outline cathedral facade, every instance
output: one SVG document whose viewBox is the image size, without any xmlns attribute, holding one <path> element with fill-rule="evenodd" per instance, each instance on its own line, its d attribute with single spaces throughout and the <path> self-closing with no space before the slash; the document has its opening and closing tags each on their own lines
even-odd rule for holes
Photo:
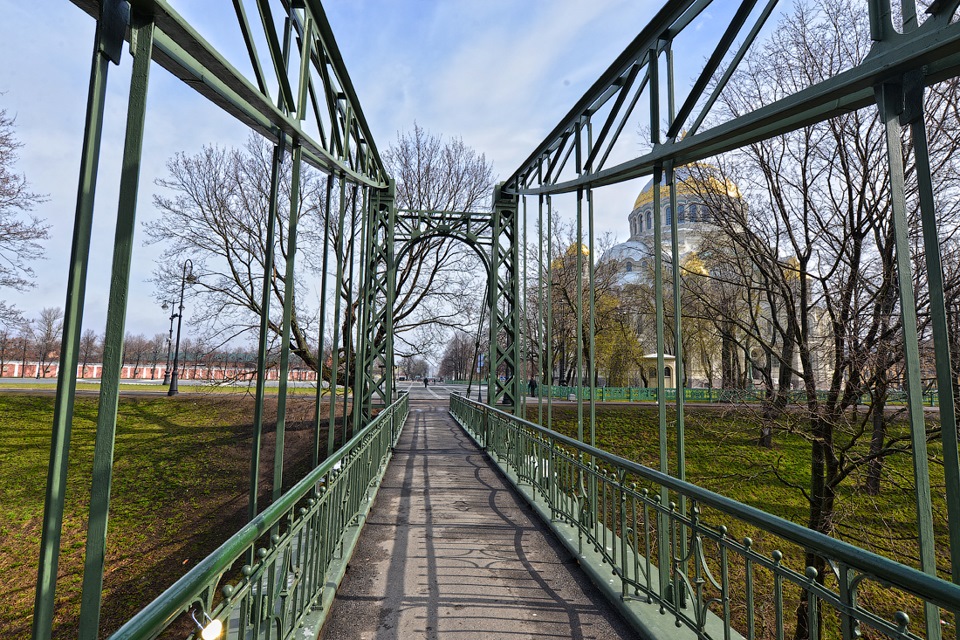
<svg viewBox="0 0 960 640">
<path fill-rule="evenodd" d="M 671 230 L 676 217 L 678 254 L 683 282 L 683 355 L 685 386 L 689 388 L 727 388 L 748 389 L 762 386 L 764 374 L 777 380 L 780 368 L 736 319 L 717 314 L 714 301 L 705 302 L 718 255 L 731 245 L 725 239 L 731 224 L 722 229 L 716 222 L 729 210 L 746 211 L 741 192 L 735 184 L 709 177 L 710 168 L 695 165 L 675 170 L 676 207 L 671 206 L 668 187 L 660 187 L 660 215 L 665 317 L 665 352 L 672 362 L 676 353 L 673 331 L 672 252 Z M 654 253 L 655 223 L 653 182 L 649 181 L 640 192 L 628 216 L 630 238 L 605 251 L 599 260 L 613 265 L 625 315 L 629 317 L 637 344 L 629 375 L 610 375 L 615 378 L 628 380 L 630 385 L 656 387 L 656 330 L 654 304 Z M 752 331 L 768 336 L 775 311 L 761 304 Z M 731 308 L 736 309 L 758 304 L 735 298 Z M 668 386 L 673 378 L 672 366 L 665 372 Z"/>
</svg>

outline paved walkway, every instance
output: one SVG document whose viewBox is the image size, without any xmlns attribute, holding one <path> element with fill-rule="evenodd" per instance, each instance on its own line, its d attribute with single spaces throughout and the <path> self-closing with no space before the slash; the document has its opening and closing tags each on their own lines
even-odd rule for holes
<svg viewBox="0 0 960 640">
<path fill-rule="evenodd" d="M 447 413 L 448 402 L 413 388 L 411 413 L 321 637 L 327 640 L 437 638 L 443 639 L 556 638 L 599 639 L 636 637 L 612 607 L 597 593 L 566 550 L 556 542 L 530 509 L 509 488 L 479 450 Z"/>
</svg>

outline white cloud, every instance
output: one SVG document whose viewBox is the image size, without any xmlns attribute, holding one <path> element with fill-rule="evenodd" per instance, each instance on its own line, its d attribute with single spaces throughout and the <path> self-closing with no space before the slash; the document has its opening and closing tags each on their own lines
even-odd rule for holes
<svg viewBox="0 0 960 640">
<path fill-rule="evenodd" d="M 659 5 L 659 1 L 599 0 L 451 2 L 364 0 L 350 2 L 328 0 L 326 9 L 378 147 L 386 149 L 398 132 L 417 122 L 434 133 L 459 137 L 492 160 L 502 179 L 517 167 L 644 25 Z M 35 190 L 50 194 L 50 201 L 36 211 L 54 226 L 45 261 L 36 264 L 38 288 L 13 300 L 32 316 L 43 306 L 63 306 L 75 202 L 81 139 L 94 26 L 93 20 L 67 1 L 28 3 L 0 0 L 5 19 L 0 28 L 0 54 L 6 62 L 0 70 L 0 105 L 18 115 L 18 134 L 25 143 L 20 166 Z M 242 145 L 246 137 L 242 127 L 160 68 L 153 67 L 138 215 L 141 220 L 152 217 L 153 179 L 164 174 L 164 162 L 177 151 L 195 152 L 205 143 Z M 89 326 L 100 331 L 104 323 L 126 105 L 129 55 L 120 67 L 111 66 L 87 303 Z M 149 335 L 166 330 L 166 321 L 146 283 L 158 249 L 142 247 L 142 229 L 138 229 L 128 329 Z M 237 35 L 229 1 L 198 5 L 182 0 L 175 7 L 198 22 L 198 29 L 214 43 L 229 48 L 229 58 L 240 68 L 248 68 Z M 611 230 L 625 238 L 626 216 L 640 185 L 630 184 L 597 192 L 597 233 Z"/>
</svg>

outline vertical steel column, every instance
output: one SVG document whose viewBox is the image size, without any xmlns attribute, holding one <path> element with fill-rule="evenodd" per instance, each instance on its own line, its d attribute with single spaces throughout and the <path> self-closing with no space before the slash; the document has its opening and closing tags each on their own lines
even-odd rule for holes
<svg viewBox="0 0 960 640">
<path fill-rule="evenodd" d="M 340 320 L 343 281 L 344 245 L 346 238 L 344 230 L 346 211 L 346 182 L 341 174 L 339 181 L 339 210 L 337 232 L 337 240 L 335 240 L 337 266 L 335 278 L 335 290 L 331 362 L 331 387 L 329 409 L 329 425 L 328 454 L 333 452 L 334 446 L 336 410 L 336 394 L 339 381 Z M 345 427 L 346 414 L 344 412 L 342 428 Z M 342 442 L 346 442 L 345 432 Z M 343 394 L 346 395 L 346 387 Z"/>
<path fill-rule="evenodd" d="M 333 177 L 331 173 L 327 175 L 324 206 L 324 228 L 323 251 L 321 266 L 321 282 L 319 311 L 317 391 L 315 401 L 315 410 L 313 468 L 319 465 L 320 458 L 320 429 L 322 405 L 323 387 L 324 350 L 326 333 L 326 323 L 327 317 L 326 308 L 329 254 L 331 205 L 333 184 Z M 327 454 L 328 458 L 333 452 L 333 425 L 331 422 L 328 426 L 328 441 Z M 328 388 L 332 391 L 332 381 Z"/>
<path fill-rule="evenodd" d="M 391 267 L 394 253 L 394 237 L 391 213 L 395 208 L 393 203 L 395 191 L 392 187 L 369 191 L 366 209 L 369 220 L 365 253 L 361 305 L 360 309 L 364 324 L 361 333 L 364 338 L 362 352 L 363 370 L 367 372 L 368 379 L 363 387 L 362 405 L 364 420 L 371 419 L 374 396 L 378 396 L 381 404 L 388 406 L 392 403 L 393 391 L 392 348 L 392 312 L 395 269 Z M 372 371 L 379 366 L 383 366 L 383 374 L 378 382 L 373 380 Z"/>
<path fill-rule="evenodd" d="M 904 173 L 899 118 L 903 105 L 902 85 L 889 83 L 877 87 L 877 103 L 886 128 L 886 140 L 891 183 L 891 204 L 895 238 L 905 356 L 905 377 L 916 489 L 916 498 L 921 571 L 936 576 L 936 559 L 934 543 L 931 494 L 922 399 L 918 330 L 917 325 L 916 300 L 914 291 L 904 188 Z M 939 611 L 935 605 L 924 603 L 926 637 L 935 640 L 941 637 Z"/>
<path fill-rule="evenodd" d="M 552 389 L 554 376 L 553 328 L 553 291 L 555 284 L 553 276 L 553 267 L 552 206 L 552 198 L 548 194 L 546 198 L 547 210 L 547 279 L 548 283 L 547 302 L 547 359 L 549 367 L 548 375 L 547 412 L 547 428 L 552 430 L 553 404 L 553 393 Z"/>
<path fill-rule="evenodd" d="M 538 224 L 537 228 L 538 240 L 538 249 L 537 302 L 537 337 L 538 361 L 537 380 L 538 384 L 537 405 L 537 424 L 543 424 L 543 389 L 546 384 L 544 377 L 545 364 L 549 365 L 549 361 L 545 358 L 543 289 L 544 285 L 543 246 L 543 215 L 544 195 L 538 195 Z"/>
<path fill-rule="evenodd" d="M 488 403 L 497 405 L 501 398 L 507 399 L 516 415 L 520 411 L 520 370 L 518 366 L 520 355 L 519 326 L 520 322 L 519 287 L 519 253 L 518 198 L 501 192 L 501 185 L 497 185 L 494 190 L 492 223 L 493 229 L 490 269 L 491 286 L 488 293 L 491 313 L 490 339 L 491 367 L 489 378 L 493 385 L 488 390 Z M 508 378 L 502 387 L 496 373 L 502 365 Z M 500 300 L 504 301 L 504 309 L 500 310 Z M 499 340 L 502 332 L 503 344 Z"/>
<path fill-rule="evenodd" d="M 488 300 L 490 324 L 489 328 L 487 404 L 496 405 L 503 392 L 498 377 L 499 366 L 498 357 L 501 350 L 499 346 L 499 333 L 502 316 L 499 308 L 502 287 L 500 274 L 503 250 L 500 237 L 503 233 L 503 221 L 500 214 L 499 201 L 499 184 L 494 190 L 493 200 L 492 237 L 490 271 L 488 278 Z"/>
<path fill-rule="evenodd" d="M 659 436 L 659 468 L 662 473 L 669 474 L 668 460 L 664 368 L 664 313 L 662 264 L 663 260 L 662 233 L 662 216 L 660 187 L 663 177 L 663 166 L 657 164 L 654 168 L 653 177 L 654 264 L 654 280 L 656 345 L 657 353 L 657 393 Z M 661 596 L 669 602 L 673 601 L 668 519 L 665 513 L 658 511 L 658 554 L 660 590 Z M 656 48 L 649 50 L 650 107 L 651 143 L 660 144 L 660 108 L 659 63 Z M 662 509 L 666 508 L 670 500 L 667 488 L 662 488 L 660 496 Z"/>
<path fill-rule="evenodd" d="M 943 449 L 952 580 L 960 585 L 960 460 L 958 456 L 958 440 L 950 347 L 944 291 L 944 282 L 927 139 L 923 117 L 923 85 L 916 81 L 920 79 L 911 74 L 905 91 L 906 110 L 900 120 L 910 124 L 915 156 L 925 260 L 931 309 L 930 309 L 934 346 L 940 419 Z"/>
<path fill-rule="evenodd" d="M 590 394 L 589 416 L 590 432 L 590 445 L 596 447 L 596 366 L 597 358 L 595 334 L 596 330 L 595 244 L 595 230 L 592 188 L 586 188 L 588 223 L 588 277 L 589 299 L 589 342 L 588 347 L 590 355 L 588 370 Z M 592 128 L 591 123 L 588 119 L 587 126 L 588 143 L 587 148 L 588 156 L 592 154 L 593 149 L 592 140 Z M 591 480 L 593 484 L 593 494 L 595 499 L 596 477 L 591 474 Z"/>
<path fill-rule="evenodd" d="M 78 638 L 92 640 L 98 636 L 114 451 L 127 302 L 136 222 L 136 213 L 148 84 L 153 41 L 154 22 L 134 15 L 131 33 L 131 46 L 134 59 L 128 104 L 126 131 L 112 267 L 111 286 L 104 343 L 103 369 L 97 416 L 97 428 L 92 473 L 91 496 L 86 544 Z"/>
<path fill-rule="evenodd" d="M 578 188 L 576 194 L 576 274 L 575 284 L 576 316 L 577 331 L 576 336 L 577 359 L 576 364 L 576 373 L 577 439 L 580 443 L 584 441 L 584 435 L 583 422 L 584 418 L 583 397 L 583 367 L 584 351 L 583 328 L 583 303 L 584 299 L 583 274 L 583 237 L 582 212 L 583 188 Z M 577 161 L 579 165 L 580 148 L 578 135 L 577 152 Z"/>
<path fill-rule="evenodd" d="M 672 213 L 670 229 L 671 239 L 675 342 L 674 343 L 674 370 L 676 401 L 676 418 L 677 478 L 685 480 L 684 388 L 683 342 L 682 337 L 682 307 L 681 270 L 679 249 L 678 228 L 679 221 L 677 202 L 675 165 L 672 160 L 666 167 L 670 206 Z M 672 128 L 676 117 L 675 105 L 674 64 L 671 43 L 665 50 L 667 64 L 669 124 Z M 686 496 L 680 495 L 680 512 L 686 514 Z M 686 555 L 686 536 L 681 536 L 681 555 Z"/>
<path fill-rule="evenodd" d="M 362 426 L 372 415 L 372 398 L 374 394 L 374 382 L 372 372 L 377 360 L 374 336 L 369 335 L 375 321 L 375 296 L 377 289 L 377 274 L 379 263 L 375 254 L 376 235 L 379 229 L 377 208 L 378 204 L 370 189 L 365 187 L 363 191 L 364 195 L 364 204 L 361 209 L 364 220 L 362 227 L 363 247 L 361 258 L 359 317 L 359 328 L 358 332 L 359 348 L 355 366 L 355 378 L 362 378 L 359 390 L 359 414 L 364 416 L 355 418 L 355 425 Z"/>
<path fill-rule="evenodd" d="M 260 322 L 258 342 L 257 379 L 255 390 L 255 404 L 254 408 L 248 515 L 248 520 L 252 520 L 257 514 L 258 504 L 260 448 L 262 439 L 264 400 L 266 376 L 266 361 L 269 339 L 269 316 L 272 280 L 274 274 L 275 242 L 275 229 L 277 222 L 279 176 L 282 160 L 285 137 L 281 135 L 279 142 L 274 148 L 271 170 L 271 181 L 268 208 L 267 232 L 264 261 L 264 272 L 260 311 Z"/>
<path fill-rule="evenodd" d="M 272 500 L 280 498 L 282 486 L 285 430 L 286 400 L 288 385 L 290 338 L 293 310 L 293 302 L 295 290 L 295 262 L 297 247 L 297 232 L 299 212 L 299 197 L 301 170 L 301 146 L 295 143 L 292 152 L 291 180 L 289 200 L 290 205 L 284 285 L 283 312 L 281 331 L 281 342 L 280 365 L 278 379 L 278 398 Z"/>
<path fill-rule="evenodd" d="M 662 177 L 662 168 L 658 166 L 654 168 L 653 189 L 654 253 L 654 275 L 655 319 L 657 362 L 657 396 L 659 435 L 659 471 L 669 475 L 669 462 L 665 388 L 665 335 L 663 280 L 662 214 L 660 188 Z M 658 512 L 658 552 L 661 595 L 672 602 L 672 593 L 671 586 L 668 519 L 665 513 Z M 661 488 L 660 497 L 662 506 L 666 508 L 670 501 L 669 491 L 665 488 Z"/>
<path fill-rule="evenodd" d="M 357 206 L 359 187 L 354 184 L 351 191 L 350 204 L 351 222 L 347 258 L 349 272 L 347 288 L 346 311 L 344 320 L 343 339 L 345 349 L 344 354 L 344 371 L 345 385 L 343 401 L 343 421 L 344 443 L 355 433 L 355 426 L 353 418 L 356 412 L 356 397 L 358 381 L 351 374 L 352 359 L 356 357 L 356 348 L 357 344 L 354 340 L 354 318 L 356 311 L 354 300 L 355 249 L 357 236 Z M 350 429 L 348 437 L 347 424 L 347 410 L 348 394 L 350 402 Z"/>
<path fill-rule="evenodd" d="M 54 609 L 74 401 L 76 374 L 83 309 L 104 110 L 108 62 L 118 64 L 122 49 L 122 40 L 128 21 L 128 5 L 118 0 L 105 0 L 102 4 L 96 31 L 88 95 L 72 245 L 66 295 L 61 355 L 54 409 L 50 454 L 47 478 L 32 632 L 34 640 L 46 639 L 51 635 Z"/>
<path fill-rule="evenodd" d="M 370 390 L 369 385 L 370 372 L 366 365 L 368 338 L 367 333 L 368 321 L 367 314 L 371 306 L 367 304 L 367 296 L 370 291 L 367 279 L 368 266 L 367 261 L 372 252 L 372 220 L 369 214 L 372 200 L 369 196 L 369 187 L 360 187 L 359 194 L 362 199 L 362 204 L 359 208 L 361 219 L 361 246 L 359 264 L 359 275 L 360 287 L 356 309 L 356 334 L 354 360 L 354 395 L 352 417 L 353 433 L 359 432 L 363 425 L 363 418 L 370 410 L 368 399 Z"/>
<path fill-rule="evenodd" d="M 521 295 L 517 297 L 520 308 L 520 315 L 521 321 L 519 325 L 521 336 L 521 365 L 523 374 L 520 378 L 520 412 L 517 416 L 527 420 L 527 393 L 522 390 L 528 387 L 528 382 L 532 374 L 529 367 L 531 355 L 529 329 L 529 316 L 527 304 L 528 282 L 527 276 L 528 270 L 527 231 L 527 200 L 525 195 L 522 200 L 522 236 L 523 260 L 517 264 L 521 265 L 522 275 Z"/>
<path fill-rule="evenodd" d="M 385 383 L 385 402 L 388 407 L 394 401 L 395 377 L 394 324 L 394 311 L 396 295 L 396 275 L 397 271 L 395 247 L 396 217 L 396 182 L 391 178 L 387 190 L 377 195 L 381 202 L 380 206 L 385 208 L 387 225 L 384 231 L 384 243 L 386 247 L 385 281 L 385 294 L 383 323 L 385 327 L 385 339 L 382 352 L 388 377 Z"/>
<path fill-rule="evenodd" d="M 508 308 L 508 321 L 513 337 L 513 342 L 510 349 L 510 356 L 513 371 L 512 384 L 513 409 L 514 415 L 520 416 L 521 399 L 524 383 L 521 378 L 521 345 L 520 334 L 522 322 L 521 313 L 522 309 L 520 301 L 520 251 L 519 200 L 517 196 L 512 196 L 507 199 L 509 203 L 508 209 L 510 217 L 509 231 L 510 235 L 509 271 L 510 277 L 508 284 L 510 291 L 511 304 Z"/>
</svg>

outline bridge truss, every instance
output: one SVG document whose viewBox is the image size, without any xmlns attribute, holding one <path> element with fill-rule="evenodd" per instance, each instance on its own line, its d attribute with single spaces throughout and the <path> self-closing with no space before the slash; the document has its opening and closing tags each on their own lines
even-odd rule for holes
<svg viewBox="0 0 960 640">
<path fill-rule="evenodd" d="M 338 219 L 337 230 L 351 229 L 345 254 L 328 235 L 323 244 L 324 271 L 336 271 L 336 289 L 322 288 L 318 359 L 329 350 L 330 425 L 335 423 L 338 387 L 352 386 L 355 409 L 342 437 L 353 448 L 336 451 L 337 460 L 385 463 L 403 411 L 393 393 L 393 306 L 398 253 L 410 244 L 436 235 L 466 242 L 484 258 L 489 280 L 490 342 L 488 404 L 508 404 L 519 414 L 533 340 L 552 345 L 550 304 L 540 299 L 533 330 L 525 330 L 525 268 L 528 199 L 533 199 L 541 236 L 550 242 L 553 200 L 569 193 L 575 200 L 578 244 L 588 246 L 587 259 L 577 250 L 577 278 L 591 309 L 577 318 L 579 351 L 594 353 L 594 190 L 644 175 L 654 181 L 657 363 L 661 473 L 676 475 L 660 491 L 661 508 L 678 494 L 677 518 L 659 511 L 658 578 L 649 595 L 679 615 L 685 607 L 681 582 L 692 580 L 669 550 L 686 559 L 697 536 L 667 537 L 670 529 L 697 526 L 697 516 L 688 519 L 685 489 L 683 392 L 675 394 L 675 451 L 669 452 L 665 385 L 665 304 L 660 209 L 664 201 L 676 209 L 676 169 L 857 109 L 879 108 L 888 145 L 909 403 L 922 576 L 904 566 L 904 580 L 894 585 L 924 599 L 924 637 L 941 637 L 938 607 L 960 612 L 960 588 L 937 578 L 920 377 L 919 340 L 901 157 L 910 152 L 918 167 L 920 217 L 929 285 L 938 388 L 952 388 L 939 242 L 923 112 L 924 90 L 931 84 L 960 75 L 960 26 L 955 19 L 959 1 L 931 2 L 924 17 L 906 0 L 894 25 L 889 0 L 867 0 L 873 48 L 859 64 L 776 101 L 714 124 L 709 117 L 715 102 L 763 31 L 778 2 L 685 0 L 667 3 L 530 156 L 494 193 L 490 215 L 396 211 L 394 187 L 375 145 L 319 0 L 282 0 L 279 4 L 258 0 L 252 19 L 241 0 L 233 3 L 254 77 L 244 76 L 164 0 L 72 0 L 97 21 L 66 303 L 33 626 L 35 640 L 52 636 L 76 377 L 108 69 L 119 61 L 127 44 L 134 58 L 116 231 L 88 529 L 79 638 L 98 637 L 112 466 L 150 60 L 274 144 L 262 290 L 249 514 L 251 523 L 277 532 L 280 521 L 297 523 L 260 553 L 256 545 L 260 531 L 245 528 L 231 555 L 209 559 L 123 629 L 120 637 L 152 637 L 185 610 L 217 615 L 235 604 L 252 612 L 253 581 L 293 562 L 293 537 L 306 535 L 303 522 L 325 519 L 319 486 L 334 488 L 334 428 L 321 444 L 319 421 L 324 384 L 318 384 L 314 472 L 297 496 L 281 496 L 283 438 L 294 297 L 292 284 L 284 287 L 273 504 L 265 511 L 257 504 L 272 285 L 294 281 L 297 250 L 297 187 L 304 162 L 327 175 L 327 220 Z M 952 395 L 940 393 L 952 579 L 960 583 L 960 471 Z M 720 39 L 687 93 L 679 92 L 672 71 L 698 21 L 711 8 L 726 16 Z M 839 600 L 812 586 L 807 590 L 836 605 L 844 619 L 843 636 L 852 638 L 856 588 L 865 573 L 843 573 Z M 578 399 L 580 441 L 595 444 L 595 359 L 578 367 L 578 379 L 590 381 L 589 405 Z M 249 557 L 244 589 L 223 588 L 223 599 L 214 596 L 226 566 L 242 557 Z M 541 244 L 534 278 L 541 292 L 552 279 L 552 247 Z M 651 131 L 644 151 L 620 154 L 620 147 L 638 121 Z M 299 595 L 305 606 L 268 623 L 287 629 L 300 623 L 317 594 Z M 899 618 L 877 627 L 896 638 L 917 638 Z M 278 192 L 289 187 L 292 197 L 285 229 L 279 229 Z M 240 618 L 256 635 L 274 607 Z M 682 382 L 682 327 L 676 312 L 676 378 Z M 359 282 L 359 298 L 342 300 L 338 290 L 342 281 Z M 271 579 L 268 597 L 287 605 L 287 593 Z M 802 538 L 826 555 L 832 549 L 830 538 Z M 292 162 L 291 185 L 279 184 L 284 161 Z M 288 242 L 283 261 L 275 250 L 280 231 Z M 908 127 L 913 145 L 904 150 L 900 127 Z M 339 318 L 356 304 L 358 315 L 341 325 Z M 295 510 L 299 499 L 318 498 L 303 512 Z M 672 262 L 674 283 L 683 279 L 676 260 Z M 372 420 L 376 404 L 391 407 Z M 679 288 L 674 289 L 673 308 L 680 310 Z M 676 256 L 676 216 L 670 231 Z M 347 416 L 348 396 L 344 389 L 341 406 Z"/>
<path fill-rule="evenodd" d="M 75 4 L 97 21 L 71 259 L 33 623 L 33 638 L 52 636 L 68 461 L 97 172 L 110 64 L 118 64 L 128 44 L 133 63 L 104 355 L 79 631 L 79 638 L 98 638 L 123 343 L 136 220 L 136 202 L 151 61 L 186 83 L 209 101 L 274 144 L 271 172 L 262 285 L 259 306 L 259 333 L 248 515 L 251 521 L 284 517 L 280 490 L 283 480 L 283 450 L 297 273 L 299 188 L 304 164 L 327 175 L 317 358 L 319 368 L 313 460 L 317 478 L 301 492 L 316 494 L 319 480 L 334 483 L 333 459 L 350 460 L 368 446 L 370 435 L 354 446 L 349 438 L 375 429 L 395 439 L 404 410 L 394 390 L 393 300 L 396 289 L 396 245 L 436 234 L 464 241 L 480 253 L 493 283 L 486 302 L 491 306 L 490 402 L 519 403 L 520 380 L 514 375 L 519 357 L 516 197 L 497 194 L 492 214 L 413 214 L 396 211 L 393 183 L 381 159 L 319 0 L 233 1 L 236 25 L 246 49 L 251 76 L 239 71 L 165 0 L 75 0 Z M 258 505 L 261 443 L 265 420 L 265 387 L 270 360 L 271 330 L 280 334 L 277 433 L 271 506 Z M 131 622 L 120 634 L 154 634 L 184 610 L 214 612 L 213 591 L 223 572 L 204 576 L 205 587 L 163 600 L 161 622 L 146 614 Z M 243 552 L 263 576 L 294 554 L 294 530 L 286 531 L 267 560 L 255 563 L 253 541 Z M 338 411 L 344 417 L 341 436 L 344 447 L 334 452 Z M 324 532 L 331 555 L 344 531 Z M 271 581 L 269 598 L 286 599 L 286 591 Z M 281 191 L 289 194 L 290 213 L 278 212 Z M 291 163 L 289 184 L 280 183 L 284 163 Z M 303 611 L 291 611 L 281 625 L 302 619 Z M 270 309 L 278 288 L 282 291 L 282 309 Z M 321 442 L 321 417 L 328 418 L 327 442 Z M 258 633 L 260 622 L 250 618 L 241 624 Z M 319 473 L 324 449 L 330 469 Z M 252 597 L 237 593 L 235 607 Z M 506 383 L 496 376 L 497 370 L 509 373 Z M 189 275 L 203 281 L 202 267 Z M 324 396 L 330 413 L 320 411 Z M 375 473 L 361 482 L 377 482 Z M 350 487 L 346 475 L 339 484 Z"/>
<path fill-rule="evenodd" d="M 863 4 L 873 46 L 863 59 L 822 79 L 811 78 L 806 86 L 729 115 L 714 108 L 746 60 L 770 31 L 778 2 L 683 0 L 666 4 L 502 186 L 504 191 L 519 196 L 524 210 L 531 199 L 538 229 L 549 228 L 555 202 L 564 195 L 576 203 L 576 242 L 587 249 L 588 261 L 577 252 L 577 289 L 586 293 L 577 310 L 578 353 L 595 353 L 595 274 L 594 200 L 598 189 L 643 176 L 653 177 L 653 254 L 659 422 L 660 472 L 685 480 L 684 351 L 680 287 L 667 284 L 666 267 L 674 284 L 685 278 L 678 259 L 665 266 L 665 254 L 679 256 L 677 214 L 663 222 L 664 211 L 677 211 L 677 170 L 756 143 L 862 109 L 878 109 L 885 132 L 890 179 L 891 219 L 895 234 L 907 396 L 909 409 L 921 571 L 937 576 L 921 371 L 917 309 L 908 220 L 921 224 L 938 389 L 953 389 L 940 242 L 924 112 L 925 91 L 934 84 L 960 75 L 960 28 L 957 1 L 924 3 L 921 14 L 914 0 L 906 0 L 894 11 L 889 0 L 869 0 Z M 960 475 L 954 401 L 950 396 L 940 404 L 952 579 L 960 584 Z M 667 520 L 660 519 L 658 555 L 659 581 L 651 596 L 675 612 L 683 607 L 680 582 L 697 580 L 674 562 L 674 575 L 662 569 L 671 564 Z M 595 446 L 596 359 L 579 357 L 575 374 L 585 392 L 578 396 L 579 440 Z M 540 361 L 554 362 L 550 300 L 527 301 L 544 321 L 534 326 L 523 344 L 541 346 Z M 676 391 L 672 420 L 667 419 L 665 372 L 666 338 L 675 335 Z M 542 292 L 556 279 L 549 231 L 541 242 L 537 287 Z M 915 163 L 919 183 L 918 212 L 908 210 L 904 187 L 904 156 Z M 941 619 L 935 604 L 926 600 L 923 637 L 941 638 Z M 705 22 L 718 37 L 711 41 L 705 62 L 690 60 Z M 688 513 L 685 498 L 662 487 L 659 504 L 678 500 L 678 513 Z M 674 74 L 677 67 L 698 69 L 688 87 L 681 87 Z M 550 401 L 538 405 L 542 423 L 552 425 Z M 678 554 L 687 558 L 687 544 L 697 546 L 696 536 L 680 538 Z M 665 306 L 675 309 L 672 325 L 665 324 Z M 845 618 L 844 638 L 854 634 L 854 623 Z M 689 625 L 704 634 L 703 622 L 687 619 Z M 846 576 L 841 579 L 841 591 L 856 582 Z M 638 125 L 646 133 L 641 141 L 632 136 Z M 808 562 L 823 557 L 808 551 Z M 540 374 L 552 377 L 552 364 Z M 671 428 L 675 449 L 668 451 Z M 816 638 L 817 628 L 804 631 Z"/>
</svg>

